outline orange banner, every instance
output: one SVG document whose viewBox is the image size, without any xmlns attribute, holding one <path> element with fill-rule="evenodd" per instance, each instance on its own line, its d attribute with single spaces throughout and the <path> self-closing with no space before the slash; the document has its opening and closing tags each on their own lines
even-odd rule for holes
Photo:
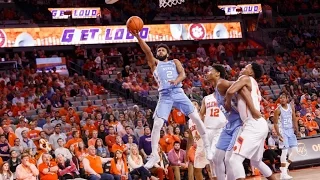
<svg viewBox="0 0 320 180">
<path fill-rule="evenodd" d="M 128 31 L 126 26 L 94 26 L 72 27 L 57 27 L 35 28 L 22 28 L 0 29 L 0 47 L 20 47 L 41 46 L 64 45 L 98 44 L 113 43 L 123 43 L 138 42 Z M 140 34 L 141 38 L 148 42 L 163 41 L 197 40 L 221 39 L 238 38 L 242 38 L 242 31 L 240 22 L 229 22 L 225 23 L 205 23 L 183 24 L 173 24 L 151 25 L 145 25 Z"/>
</svg>

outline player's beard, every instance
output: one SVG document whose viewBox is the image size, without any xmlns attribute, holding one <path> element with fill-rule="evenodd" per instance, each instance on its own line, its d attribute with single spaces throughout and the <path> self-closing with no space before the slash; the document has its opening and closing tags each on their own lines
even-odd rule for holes
<svg viewBox="0 0 320 180">
<path fill-rule="evenodd" d="M 167 59 L 167 55 L 157 55 L 156 58 L 161 61 L 163 61 Z"/>
</svg>

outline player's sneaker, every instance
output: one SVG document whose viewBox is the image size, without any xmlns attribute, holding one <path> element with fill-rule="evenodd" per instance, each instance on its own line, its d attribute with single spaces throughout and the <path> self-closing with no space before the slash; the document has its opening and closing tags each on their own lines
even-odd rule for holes
<svg viewBox="0 0 320 180">
<path fill-rule="evenodd" d="M 293 178 L 294 177 L 292 177 L 286 173 L 281 173 L 280 176 L 280 180 L 289 180 Z"/>
<path fill-rule="evenodd" d="M 158 161 L 159 163 L 160 158 L 158 154 L 154 155 L 151 155 L 150 159 L 148 161 L 144 166 L 145 168 L 149 169 L 153 167 Z"/>
</svg>

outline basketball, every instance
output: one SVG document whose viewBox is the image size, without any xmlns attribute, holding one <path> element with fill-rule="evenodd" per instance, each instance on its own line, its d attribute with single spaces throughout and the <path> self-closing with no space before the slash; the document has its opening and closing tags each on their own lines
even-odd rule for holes
<svg viewBox="0 0 320 180">
<path fill-rule="evenodd" d="M 133 16 L 131 17 L 127 20 L 126 25 L 129 31 L 136 31 L 140 32 L 142 29 L 144 25 L 143 21 L 140 17 L 136 16 Z"/>
</svg>

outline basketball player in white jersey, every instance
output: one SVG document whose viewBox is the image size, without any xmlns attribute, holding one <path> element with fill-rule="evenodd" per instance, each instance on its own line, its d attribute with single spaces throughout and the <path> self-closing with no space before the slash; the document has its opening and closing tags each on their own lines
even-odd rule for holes
<svg viewBox="0 0 320 180">
<path fill-rule="evenodd" d="M 281 164 L 280 171 L 281 169 L 280 179 L 292 179 L 292 177 L 288 175 L 288 167 L 292 161 L 293 161 L 295 156 L 297 155 L 298 151 L 297 147 L 298 145 L 297 139 L 295 133 L 298 134 L 298 123 L 296 119 L 295 110 L 294 106 L 293 105 L 288 103 L 288 95 L 285 93 L 281 93 L 280 96 L 280 104 L 274 112 L 274 123 L 275 131 L 277 132 L 279 139 L 281 142 L 279 144 L 279 148 L 282 149 L 281 157 L 280 158 Z M 278 125 L 280 119 L 281 129 L 280 131 L 279 124 Z M 288 161 L 287 162 L 287 157 L 289 153 Z"/>
<path fill-rule="evenodd" d="M 197 147 L 195 152 L 194 163 L 194 175 L 196 180 L 203 180 L 202 170 L 209 162 L 206 157 L 204 152 L 204 148 L 203 141 L 200 137 L 200 135 L 198 131 L 197 132 L 197 127 L 195 123 L 191 120 L 189 120 L 188 123 L 189 128 L 191 132 L 194 142 L 196 142 Z M 200 106 L 199 106 L 198 102 L 193 100 L 192 102 L 198 112 L 200 110 Z M 210 138 L 209 136 L 208 138 Z"/>
<path fill-rule="evenodd" d="M 210 143 L 211 151 L 214 154 L 216 147 L 217 141 L 218 143 L 219 138 L 224 126 L 227 124 L 227 120 L 224 114 L 225 113 L 219 112 L 221 111 L 219 107 L 218 108 L 218 103 L 216 99 L 214 94 L 209 94 L 211 95 L 206 96 L 203 98 L 201 107 L 200 112 L 200 116 L 203 121 L 204 119 L 204 122 L 208 136 L 208 139 L 210 139 Z M 212 175 L 216 180 L 215 167 L 213 162 L 211 159 L 210 164 L 210 166 Z"/>
<path fill-rule="evenodd" d="M 212 160 L 215 166 L 215 174 L 218 180 L 225 180 L 225 174 L 228 180 L 234 180 L 232 169 L 230 165 L 229 160 L 233 153 L 233 148 L 237 137 L 239 133 L 242 126 L 242 121 L 238 112 L 237 107 L 233 106 L 232 111 L 227 112 L 224 107 L 225 103 L 225 95 L 228 88 L 235 82 L 228 81 L 224 79 L 226 75 L 225 69 L 222 65 L 216 64 L 212 66 L 213 68 L 206 76 L 206 80 L 211 83 L 215 90 L 214 96 L 217 102 L 220 109 L 219 112 L 224 114 L 228 122 L 223 129 L 221 133 L 212 157 L 215 157 Z M 261 114 L 259 111 L 257 112 L 255 110 L 249 90 L 244 86 L 239 93 L 244 97 L 251 112 L 256 112 L 256 113 L 253 113 L 255 118 L 260 118 Z"/>
<path fill-rule="evenodd" d="M 266 178 L 270 180 L 276 179 L 271 170 L 262 160 L 264 149 L 264 144 L 268 134 L 268 126 L 267 122 L 264 118 L 254 119 L 251 112 L 248 107 L 245 101 L 239 94 L 237 97 L 238 98 L 237 105 L 240 116 L 243 122 L 243 127 L 242 131 L 237 139 L 234 147 L 234 151 L 229 161 L 232 168 L 233 172 L 234 179 L 240 180 L 244 180 L 246 176 L 243 165 L 243 162 L 246 158 L 250 160 L 251 164 L 260 170 L 260 171 Z M 257 111 L 260 111 L 260 106 L 261 96 L 259 88 L 257 83 L 255 79 L 259 79 L 262 75 L 263 71 L 261 66 L 257 63 L 248 64 L 248 65 L 240 71 L 240 76 L 236 82 L 227 90 L 226 95 L 226 99 L 225 106 L 226 110 L 231 110 L 231 99 L 233 95 L 245 87 L 250 91 L 254 106 Z"/>
</svg>

